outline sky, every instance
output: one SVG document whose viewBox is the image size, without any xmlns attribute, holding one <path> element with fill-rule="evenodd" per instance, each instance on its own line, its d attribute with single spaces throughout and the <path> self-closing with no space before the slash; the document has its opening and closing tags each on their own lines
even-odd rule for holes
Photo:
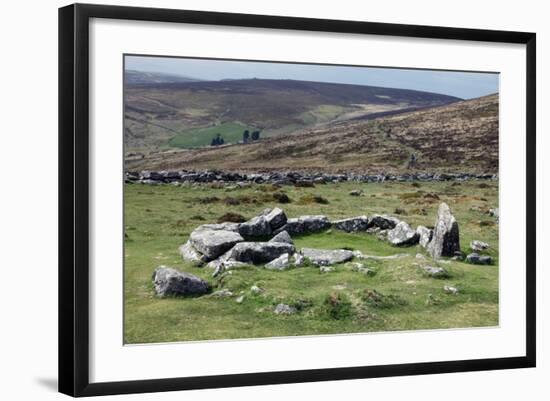
<svg viewBox="0 0 550 401">
<path fill-rule="evenodd" d="M 499 75 L 495 73 L 463 72 L 451 71 L 402 69 L 394 68 L 356 67 L 343 66 L 239 61 L 203 59 L 134 56 L 126 56 L 125 65 L 126 70 L 167 73 L 205 80 L 260 78 L 269 79 L 287 79 L 367 85 L 405 89 L 410 89 L 444 94 L 466 99 L 474 98 L 498 92 L 499 84 Z"/>
</svg>

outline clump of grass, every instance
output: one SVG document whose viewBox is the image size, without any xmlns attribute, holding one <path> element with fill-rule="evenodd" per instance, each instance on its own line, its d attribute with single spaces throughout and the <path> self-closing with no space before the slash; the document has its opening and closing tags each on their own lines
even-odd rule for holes
<svg viewBox="0 0 550 401">
<path fill-rule="evenodd" d="M 313 182 L 309 181 L 299 181 L 295 183 L 294 186 L 298 188 L 308 188 L 315 187 L 315 185 Z"/>
<path fill-rule="evenodd" d="M 323 304 L 323 313 L 332 319 L 339 320 L 343 320 L 351 317 L 353 313 L 352 305 L 349 299 L 345 294 L 333 292 L 325 297 Z"/>
<path fill-rule="evenodd" d="M 321 196 L 317 195 L 310 194 L 304 196 L 299 199 L 298 203 L 302 205 L 318 203 L 316 204 L 329 204 L 329 201 L 325 198 Z"/>
<path fill-rule="evenodd" d="M 277 192 L 273 194 L 273 198 L 279 203 L 284 204 L 290 203 L 291 201 L 287 194 L 281 192 Z"/>
<path fill-rule="evenodd" d="M 278 191 L 281 187 L 280 185 L 274 184 L 268 184 L 264 185 L 259 185 L 256 189 L 262 192 L 273 192 Z"/>
<path fill-rule="evenodd" d="M 362 300 L 369 306 L 380 309 L 388 309 L 397 306 L 403 306 L 407 305 L 407 301 L 397 295 L 385 295 L 373 289 L 364 289 L 360 295 Z"/>
<path fill-rule="evenodd" d="M 209 196 L 207 197 L 202 197 L 197 199 L 197 201 L 201 204 L 209 204 L 217 202 L 221 201 L 219 200 L 221 199 L 215 196 Z"/>
<path fill-rule="evenodd" d="M 495 222 L 486 220 L 481 220 L 483 221 L 479 221 L 479 223 L 478 223 L 480 227 L 491 227 L 495 225 Z"/>
<path fill-rule="evenodd" d="M 491 187 L 486 183 L 481 183 L 477 185 L 478 188 L 482 188 L 483 189 Z"/>
<path fill-rule="evenodd" d="M 194 215 L 190 217 L 190 220 L 199 221 L 203 221 L 206 219 L 201 215 Z"/>
<path fill-rule="evenodd" d="M 240 205 L 241 201 L 239 199 L 232 197 L 226 197 L 224 200 L 224 204 L 228 205 L 229 206 L 235 206 Z"/>
<path fill-rule="evenodd" d="M 403 200 L 411 199 L 415 199 L 420 198 L 425 194 L 425 192 L 421 190 L 419 190 L 415 192 L 411 192 L 403 193 L 399 194 L 398 197 Z"/>
<path fill-rule="evenodd" d="M 237 213 L 229 212 L 228 212 L 218 218 L 217 222 L 220 223 L 226 222 L 241 223 L 246 221 L 247 219 L 243 216 Z"/>
<path fill-rule="evenodd" d="M 414 215 L 421 215 L 425 216 L 429 214 L 425 208 L 415 208 L 410 210 L 410 213 Z"/>
<path fill-rule="evenodd" d="M 422 186 L 421 184 L 417 182 L 414 182 L 410 185 L 416 188 L 420 188 Z"/>
<path fill-rule="evenodd" d="M 407 211 L 405 209 L 397 207 L 396 209 L 395 207 L 394 213 L 398 215 L 406 215 L 407 213 Z"/>
</svg>

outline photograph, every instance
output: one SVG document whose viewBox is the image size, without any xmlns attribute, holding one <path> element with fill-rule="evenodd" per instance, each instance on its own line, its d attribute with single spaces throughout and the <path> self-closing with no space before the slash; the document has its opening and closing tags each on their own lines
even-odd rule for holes
<svg viewBox="0 0 550 401">
<path fill-rule="evenodd" d="M 308 336 L 499 327 L 499 73 L 495 71 L 463 71 L 407 68 L 400 66 L 312 64 L 289 61 L 215 59 L 141 54 L 123 54 L 124 159 L 124 267 L 124 305 L 123 344 L 140 344 Z"/>
</svg>

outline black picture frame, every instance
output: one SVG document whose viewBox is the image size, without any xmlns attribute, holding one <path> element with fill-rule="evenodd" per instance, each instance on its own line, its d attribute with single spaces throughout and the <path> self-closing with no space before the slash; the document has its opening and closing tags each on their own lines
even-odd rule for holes
<svg viewBox="0 0 550 401">
<path fill-rule="evenodd" d="M 59 8 L 59 391 L 72 396 L 86 396 L 228 387 L 396 376 L 535 367 L 536 361 L 536 259 L 536 198 L 535 166 L 536 126 L 536 34 L 532 33 L 364 22 L 165 9 L 78 4 Z M 374 366 L 359 366 L 339 368 L 254 373 L 95 383 L 89 382 L 89 268 L 88 263 L 89 247 L 89 133 L 88 100 L 89 22 L 91 18 L 148 21 L 328 32 L 525 44 L 526 48 L 526 144 L 527 156 L 526 199 L 527 203 L 526 218 L 526 352 L 524 356 L 489 359 L 461 360 Z"/>
</svg>

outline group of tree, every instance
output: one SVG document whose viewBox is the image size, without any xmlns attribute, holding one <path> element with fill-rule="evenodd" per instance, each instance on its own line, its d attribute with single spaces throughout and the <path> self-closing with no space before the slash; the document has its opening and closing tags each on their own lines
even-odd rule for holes
<svg viewBox="0 0 550 401">
<path fill-rule="evenodd" d="M 243 143 L 248 143 L 250 140 L 255 141 L 260 139 L 260 131 L 257 130 L 250 133 L 249 130 L 245 130 L 243 133 Z"/>
<path fill-rule="evenodd" d="M 211 146 L 215 146 L 222 145 L 224 144 L 224 140 L 220 133 L 219 133 L 212 139 L 211 144 Z"/>
</svg>

